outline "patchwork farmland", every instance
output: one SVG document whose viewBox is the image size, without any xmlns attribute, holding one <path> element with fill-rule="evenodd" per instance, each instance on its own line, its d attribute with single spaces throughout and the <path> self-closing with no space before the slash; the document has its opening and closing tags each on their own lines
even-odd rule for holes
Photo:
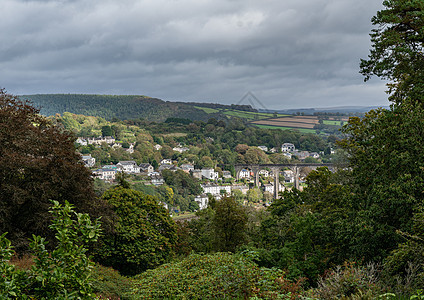
<svg viewBox="0 0 424 300">
<path fill-rule="evenodd" d="M 269 126 L 277 128 L 287 128 L 310 129 L 314 129 L 315 124 L 319 124 L 319 120 L 317 116 L 283 116 L 285 117 L 272 118 L 261 120 L 252 121 L 251 123 L 256 125 Z M 331 117 L 327 120 L 324 120 L 324 122 L 331 121 L 332 125 L 340 125 L 341 122 L 347 122 L 348 118 L 344 118 L 337 120 L 333 117 Z"/>
</svg>

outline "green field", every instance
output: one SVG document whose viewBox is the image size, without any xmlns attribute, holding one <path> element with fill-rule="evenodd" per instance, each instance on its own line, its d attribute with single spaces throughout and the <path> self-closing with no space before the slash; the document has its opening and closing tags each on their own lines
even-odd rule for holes
<svg viewBox="0 0 424 300">
<path fill-rule="evenodd" d="M 323 120 L 323 124 L 328 125 L 340 126 L 340 125 L 342 121 L 328 120 Z M 345 122 L 342 123 L 345 124 Z"/>
<path fill-rule="evenodd" d="M 271 125 L 261 125 L 253 124 L 256 126 L 263 129 L 273 129 L 290 130 L 298 130 L 299 132 L 306 133 L 316 133 L 316 130 L 314 129 L 297 128 L 289 127 L 269 126 Z"/>
<path fill-rule="evenodd" d="M 176 221 L 178 220 L 191 219 L 196 217 L 195 213 L 189 212 L 185 212 L 187 213 L 179 214 L 172 216 L 172 218 Z"/>
<path fill-rule="evenodd" d="M 278 114 L 275 116 L 274 115 L 273 113 L 265 113 L 251 112 L 245 111 L 231 110 L 227 110 L 222 112 L 223 114 L 237 117 L 252 120 L 257 120 L 270 118 L 274 117 L 281 117 L 288 116 L 286 115 Z"/>
<path fill-rule="evenodd" d="M 210 114 L 211 113 L 217 113 L 221 110 L 214 109 L 212 108 L 204 107 L 194 106 L 194 108 L 202 110 L 206 113 Z"/>
</svg>

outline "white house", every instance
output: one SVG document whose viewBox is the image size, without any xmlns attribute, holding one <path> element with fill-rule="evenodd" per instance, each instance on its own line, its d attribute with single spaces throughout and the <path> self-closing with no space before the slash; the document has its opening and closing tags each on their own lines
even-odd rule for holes
<svg viewBox="0 0 424 300">
<path fill-rule="evenodd" d="M 268 192 L 272 194 L 274 193 L 274 184 L 265 184 L 264 187 L 264 192 Z M 285 187 L 283 185 L 279 184 L 279 186 L 278 190 L 280 191 L 284 191 Z"/>
<path fill-rule="evenodd" d="M 180 167 L 184 172 L 189 173 L 189 172 L 194 170 L 194 166 L 191 164 L 182 164 Z"/>
<path fill-rule="evenodd" d="M 291 152 L 295 151 L 295 147 L 294 144 L 290 143 L 284 143 L 283 145 L 282 143 L 281 150 L 283 152 Z"/>
<path fill-rule="evenodd" d="M 93 157 L 91 157 L 91 154 L 87 154 L 89 155 L 84 155 L 82 156 L 82 160 L 87 168 L 88 166 L 89 168 L 94 166 L 95 165 L 96 159 Z"/>
<path fill-rule="evenodd" d="M 172 160 L 170 159 L 162 159 L 160 162 L 160 164 L 166 164 L 171 165 L 172 164 Z"/>
<path fill-rule="evenodd" d="M 159 151 L 162 147 L 161 145 L 157 144 L 154 146 L 155 150 Z"/>
<path fill-rule="evenodd" d="M 88 144 L 87 140 L 83 138 L 79 137 L 78 137 L 76 141 L 76 143 L 79 143 L 80 145 L 87 146 Z"/>
<path fill-rule="evenodd" d="M 127 152 L 131 154 L 134 153 L 134 149 L 135 143 L 131 143 L 130 142 L 129 147 L 130 148 L 126 149 Z"/>
<path fill-rule="evenodd" d="M 201 210 L 207 208 L 208 202 L 208 196 L 205 194 L 200 195 L 196 196 L 194 200 L 199 203 L 199 209 Z"/>
<path fill-rule="evenodd" d="M 113 169 L 105 169 L 101 168 L 103 169 L 99 169 L 95 171 L 94 172 L 95 176 L 100 179 L 103 180 L 115 180 L 117 171 Z"/>
<path fill-rule="evenodd" d="M 101 137 L 93 138 L 88 138 L 87 140 L 88 144 L 101 145 L 102 143 L 111 144 L 115 143 L 115 138 L 114 138 L 110 136 L 103 137 L 99 136 Z"/>
<path fill-rule="evenodd" d="M 270 172 L 268 170 L 264 169 L 263 169 L 259 171 L 259 175 L 261 175 L 265 177 L 269 177 L 270 176 Z"/>
<path fill-rule="evenodd" d="M 284 170 L 283 173 L 285 180 L 286 183 L 294 183 L 294 178 L 295 176 L 293 171 L 291 170 Z"/>
<path fill-rule="evenodd" d="M 231 173 L 230 171 L 224 170 L 223 173 L 223 178 L 229 179 L 232 178 Z"/>
<path fill-rule="evenodd" d="M 151 184 L 157 186 L 159 186 L 165 183 L 164 179 L 162 177 L 158 176 L 151 176 Z"/>
<path fill-rule="evenodd" d="M 232 188 L 231 186 L 227 185 L 223 186 L 219 185 L 201 185 L 202 188 L 205 194 L 211 194 L 215 196 L 217 195 L 221 195 L 221 191 L 224 191 L 226 195 L 227 194 L 231 194 Z"/>
<path fill-rule="evenodd" d="M 272 195 L 274 192 L 274 185 L 270 184 L 264 184 L 264 191 L 267 192 L 271 193 Z"/>
<path fill-rule="evenodd" d="M 288 152 L 283 152 L 282 154 L 288 158 L 289 159 L 293 158 L 292 157 L 292 153 Z"/>
<path fill-rule="evenodd" d="M 135 161 L 120 161 L 119 163 L 118 161 L 117 167 L 121 169 L 124 173 L 132 174 L 136 173 L 140 173 L 140 168 Z"/>
<path fill-rule="evenodd" d="M 211 180 L 215 180 L 218 179 L 219 175 L 218 172 L 215 172 L 214 169 L 210 168 L 208 169 L 201 169 L 201 173 L 203 177 Z"/>
<path fill-rule="evenodd" d="M 203 190 L 204 193 L 207 194 L 218 195 L 220 194 L 221 186 L 215 185 L 204 185 L 202 184 L 201 186 Z"/>
<path fill-rule="evenodd" d="M 143 163 L 139 165 L 140 169 L 140 172 L 144 172 L 148 174 L 148 175 L 154 172 L 154 169 L 152 165 L 148 163 Z"/>
<path fill-rule="evenodd" d="M 320 158 L 320 155 L 316 152 L 312 152 L 308 155 L 311 157 L 312 157 L 316 159 Z"/>
<path fill-rule="evenodd" d="M 239 177 L 240 179 L 245 178 L 250 178 L 250 171 L 246 169 L 242 169 L 239 173 Z"/>
<path fill-rule="evenodd" d="M 177 146 L 179 147 L 174 147 L 173 150 L 174 151 L 181 153 L 186 152 L 184 151 L 189 151 L 190 149 L 186 147 Z"/>
<path fill-rule="evenodd" d="M 266 146 L 257 146 L 258 148 L 265 152 L 269 151 L 268 150 L 268 147 Z"/>
</svg>

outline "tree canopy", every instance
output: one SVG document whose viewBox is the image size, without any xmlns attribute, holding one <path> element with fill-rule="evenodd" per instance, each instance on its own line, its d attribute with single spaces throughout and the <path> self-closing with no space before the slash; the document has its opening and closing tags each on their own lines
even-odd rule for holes
<svg viewBox="0 0 424 300">
<path fill-rule="evenodd" d="M 18 252 L 26 248 L 28 239 L 33 234 L 45 234 L 51 219 L 49 212 L 50 199 L 58 200 L 61 204 L 66 200 L 75 205 L 77 210 L 94 213 L 102 205 L 96 200 L 90 171 L 84 166 L 75 150 L 74 143 L 75 138 L 69 133 L 38 114 L 39 110 L 33 107 L 27 102 L 7 93 L 1 88 L 0 93 L 0 214 L 0 233 L 9 232 L 8 236 L 16 248 Z M 46 236 L 52 238 L 52 234 Z"/>
<path fill-rule="evenodd" d="M 423 101 L 424 77 L 424 55 L 423 51 L 424 35 L 424 2 L 419 0 L 386 0 L 382 3 L 386 8 L 376 13 L 378 14 L 372 18 L 372 24 L 378 26 L 371 34 L 372 48 L 367 60 L 361 60 L 361 72 L 367 81 L 373 75 L 386 79 L 390 81 L 388 85 L 391 95 L 390 100 L 397 103 L 409 97 L 415 100 Z"/>
<path fill-rule="evenodd" d="M 156 198 L 131 189 L 120 186 L 106 191 L 103 197 L 113 208 L 118 218 L 114 225 L 115 233 L 105 234 L 102 240 L 102 246 L 98 250 L 97 259 L 103 264 L 114 268 L 127 275 L 134 275 L 147 269 L 155 267 L 169 260 L 171 256 L 176 239 L 176 225 L 169 215 L 168 211 L 159 203 Z"/>
</svg>

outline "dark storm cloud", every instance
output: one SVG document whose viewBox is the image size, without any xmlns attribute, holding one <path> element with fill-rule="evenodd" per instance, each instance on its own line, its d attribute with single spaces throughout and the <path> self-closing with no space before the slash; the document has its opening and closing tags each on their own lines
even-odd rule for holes
<svg viewBox="0 0 424 300">
<path fill-rule="evenodd" d="M 5 0 L 2 4 L 3 15 L 0 21 L 0 85 L 15 93 L 38 93 L 75 92 L 90 93 L 143 94 L 168 100 L 206 101 L 235 104 L 247 91 L 253 91 L 267 107 L 275 109 L 293 107 L 319 107 L 349 105 L 385 105 L 384 84 L 377 80 L 364 84 L 358 72 L 359 59 L 367 56 L 370 45 L 368 34 L 371 30 L 370 19 L 380 7 L 380 3 L 367 0 L 312 0 L 308 1 L 254 0 L 109 0 L 101 1 L 73 0 L 29 1 Z"/>
</svg>

